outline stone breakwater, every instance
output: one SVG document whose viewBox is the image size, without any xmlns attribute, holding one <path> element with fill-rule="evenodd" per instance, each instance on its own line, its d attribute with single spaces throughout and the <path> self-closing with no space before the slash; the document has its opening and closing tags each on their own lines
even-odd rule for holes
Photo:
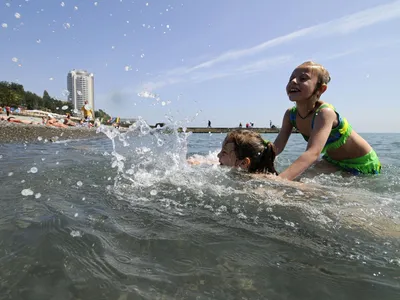
<svg viewBox="0 0 400 300">
<path fill-rule="evenodd" d="M 83 127 L 77 128 L 72 127 L 70 128 L 60 128 L 41 125 L 32 125 L 18 124 L 6 122 L 0 122 L 0 143 L 19 142 L 31 142 L 36 141 L 40 139 L 52 141 L 61 140 L 73 139 L 90 138 L 96 138 L 105 137 L 105 135 L 101 133 L 96 134 L 96 129 L 82 128 Z"/>
<path fill-rule="evenodd" d="M 246 130 L 251 130 L 260 133 L 278 133 L 280 129 L 276 128 L 245 128 L 231 127 L 233 128 L 223 127 L 219 128 L 215 127 L 210 128 L 206 127 L 188 127 L 187 129 L 186 127 L 186 132 L 201 133 L 227 133 L 233 130 L 237 130 L 239 129 Z M 183 128 L 178 129 L 181 131 L 182 129 Z"/>
</svg>

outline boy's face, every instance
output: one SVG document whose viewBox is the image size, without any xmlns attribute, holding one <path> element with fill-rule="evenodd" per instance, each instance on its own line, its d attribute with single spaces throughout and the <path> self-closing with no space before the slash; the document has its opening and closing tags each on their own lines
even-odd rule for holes
<svg viewBox="0 0 400 300">
<path fill-rule="evenodd" d="M 291 76 L 287 85 L 286 90 L 290 100 L 295 102 L 304 100 L 308 100 L 313 94 L 318 81 L 318 71 L 310 67 L 297 67 L 293 72 Z"/>
</svg>

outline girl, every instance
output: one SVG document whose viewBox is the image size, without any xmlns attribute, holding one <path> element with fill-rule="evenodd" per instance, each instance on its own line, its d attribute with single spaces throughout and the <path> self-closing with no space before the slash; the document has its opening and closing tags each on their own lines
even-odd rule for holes
<svg viewBox="0 0 400 300">
<path fill-rule="evenodd" d="M 270 173 L 278 175 L 277 171 L 275 169 L 274 162 L 276 154 L 274 145 L 270 142 L 263 139 L 259 133 L 248 130 L 235 130 L 228 133 L 222 145 L 222 148 L 218 156 L 220 164 L 231 167 L 239 167 L 251 173 Z"/>
<path fill-rule="evenodd" d="M 293 180 L 313 164 L 319 157 L 320 153 L 324 154 L 323 159 L 341 169 L 356 174 L 379 174 L 381 170 L 381 165 L 376 153 L 364 139 L 354 131 L 345 118 L 342 118 L 333 106 L 320 100 L 320 96 L 326 91 L 330 78 L 328 71 L 322 65 L 312 62 L 305 62 L 296 68 L 293 72 L 287 85 L 286 91 L 290 100 L 297 104 L 286 112 L 283 119 L 282 127 L 274 143 L 278 155 L 282 152 L 294 127 L 300 132 L 308 143 L 306 151 L 283 172 L 279 176 L 285 179 Z"/>
</svg>

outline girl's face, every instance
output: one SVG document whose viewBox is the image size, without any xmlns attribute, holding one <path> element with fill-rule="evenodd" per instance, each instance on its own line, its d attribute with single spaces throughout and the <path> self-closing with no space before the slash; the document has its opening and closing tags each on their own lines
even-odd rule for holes
<svg viewBox="0 0 400 300">
<path fill-rule="evenodd" d="M 291 76 L 287 85 L 286 90 L 290 100 L 295 102 L 307 100 L 312 96 L 315 90 L 318 80 L 318 75 L 316 71 L 311 68 L 303 67 L 297 67 L 293 72 Z"/>
<path fill-rule="evenodd" d="M 220 152 L 217 156 L 218 156 L 220 164 L 226 166 L 232 167 L 236 167 L 237 165 L 238 159 L 236 158 L 235 149 L 235 144 L 232 142 L 228 142 L 224 141 L 222 148 Z"/>
</svg>

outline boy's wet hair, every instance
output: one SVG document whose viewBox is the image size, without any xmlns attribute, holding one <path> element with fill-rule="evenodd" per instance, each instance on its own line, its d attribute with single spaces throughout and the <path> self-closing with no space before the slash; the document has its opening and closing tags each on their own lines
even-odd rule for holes
<svg viewBox="0 0 400 300">
<path fill-rule="evenodd" d="M 270 173 L 278 175 L 276 170 L 274 164 L 276 153 L 275 147 L 272 142 L 264 140 L 259 133 L 249 130 L 232 130 L 227 136 L 224 143 L 230 142 L 234 143 L 234 149 L 236 157 L 241 160 L 247 157 L 250 159 L 250 164 L 248 170 L 251 173 Z"/>
<path fill-rule="evenodd" d="M 318 81 L 317 83 L 319 89 L 323 84 L 325 84 L 327 85 L 331 80 L 331 79 L 330 75 L 326 68 L 322 65 L 314 62 L 312 61 L 307 61 L 303 63 L 297 68 L 303 67 L 307 67 L 317 71 L 318 73 Z"/>
</svg>

